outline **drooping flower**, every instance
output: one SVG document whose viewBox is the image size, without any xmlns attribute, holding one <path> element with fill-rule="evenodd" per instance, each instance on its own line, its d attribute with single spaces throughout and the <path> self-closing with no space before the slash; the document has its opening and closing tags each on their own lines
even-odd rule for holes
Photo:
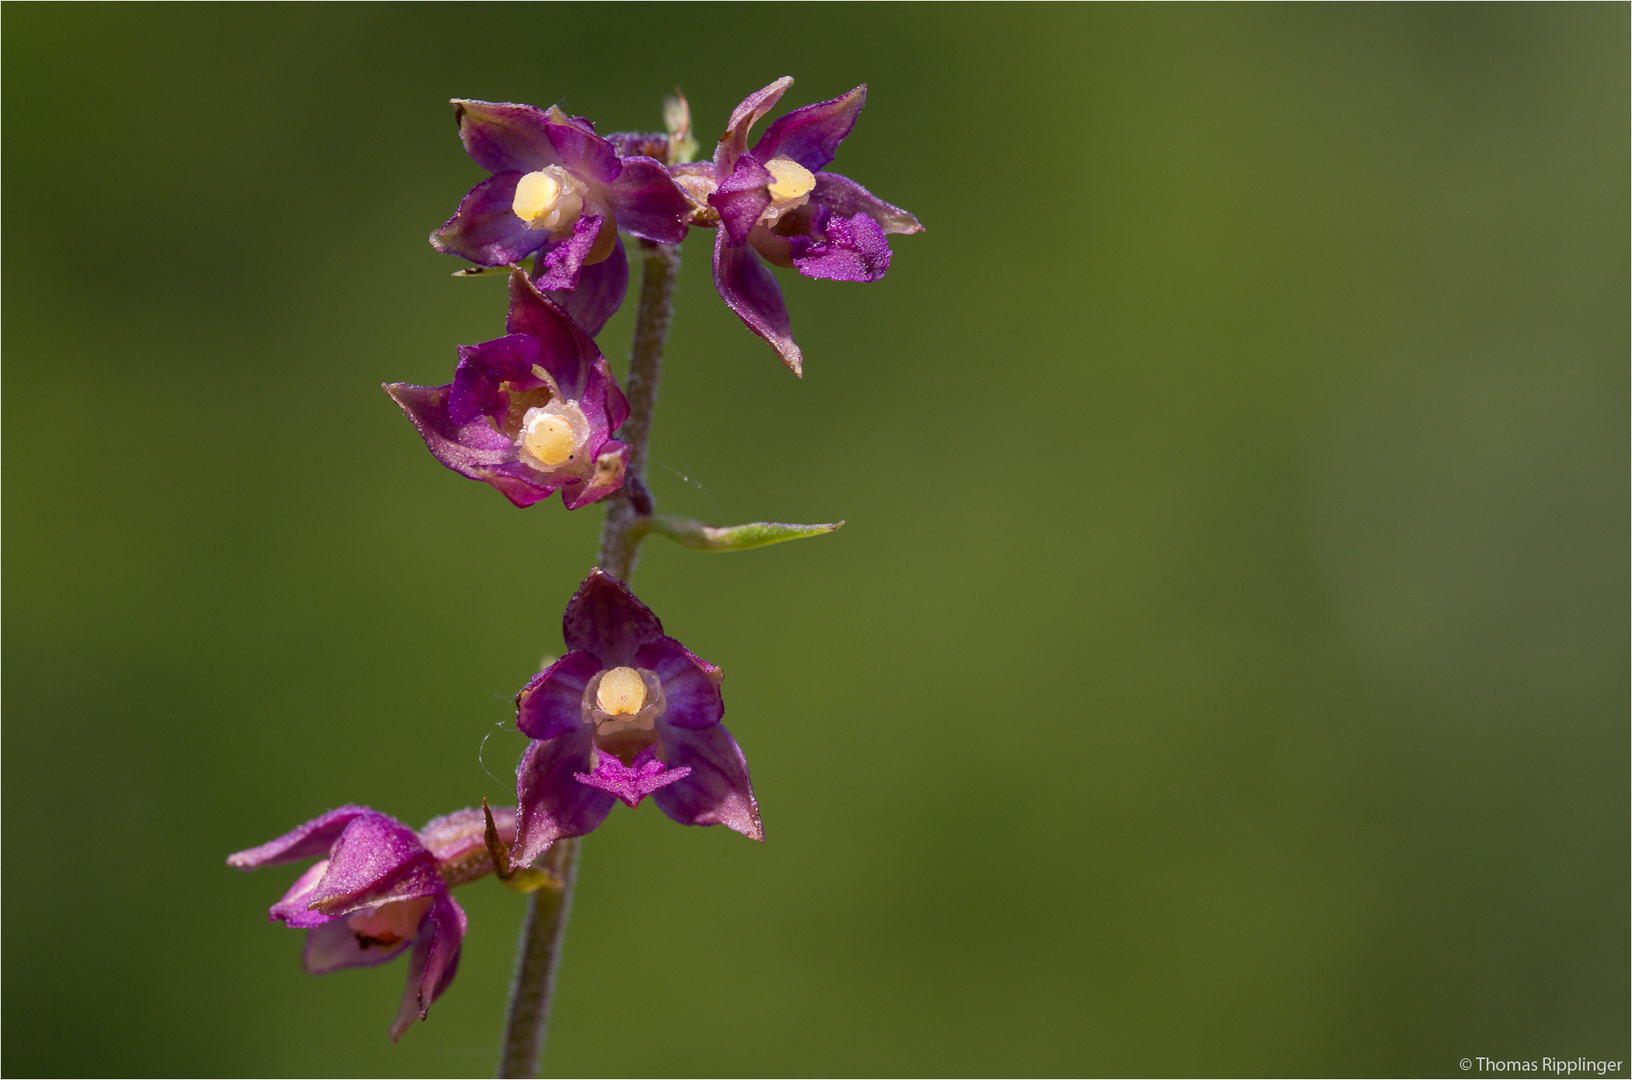
<svg viewBox="0 0 1632 1080">
<path fill-rule="evenodd" d="M 476 346 L 461 346 L 453 383 L 432 388 L 397 382 L 384 387 L 413 422 L 436 459 L 461 475 L 491 484 L 518 506 L 526 507 L 560 490 L 567 509 L 575 509 L 610 495 L 622 485 L 629 447 L 610 437 L 628 415 L 628 404 L 590 335 L 539 291 L 518 267 L 510 276 L 510 304 L 506 336 Z"/>
<path fill-rule="evenodd" d="M 513 264 L 537 251 L 535 275 L 542 290 L 587 290 L 581 320 L 593 335 L 622 299 L 627 285 L 627 266 L 618 231 L 655 242 L 678 243 L 685 237 L 688 202 L 662 163 L 643 154 L 620 158 L 611 142 L 596 134 L 590 120 L 568 117 L 558 106 L 542 109 L 530 105 L 454 99 L 453 104 L 461 138 L 470 157 L 493 174 L 468 192 L 453 216 L 430 236 L 434 248 L 488 267 Z M 580 277 L 591 267 L 587 282 Z"/>
<path fill-rule="evenodd" d="M 454 979 L 466 926 L 465 914 L 449 890 L 491 872 L 494 867 L 484 840 L 484 813 L 467 809 L 433 820 L 419 834 L 392 818 L 364 806 L 347 805 L 331 811 L 266 844 L 230 855 L 227 864 L 243 870 L 318 858 L 270 910 L 269 919 L 308 930 L 302 961 L 306 971 L 317 976 L 347 967 L 378 965 L 412 948 L 406 987 L 389 1035 L 395 1042 L 416 1019 L 425 1019 L 429 1007 Z M 514 837 L 515 811 L 503 808 L 493 811 L 501 837 Z"/>
<path fill-rule="evenodd" d="M 853 126 L 866 98 L 865 84 L 838 98 L 797 109 L 776 120 L 751 149 L 746 145 L 749 131 L 777 102 L 793 80 L 786 76 L 748 97 L 736 107 L 711 161 L 679 165 L 672 171 L 693 203 L 692 224 L 718 226 L 714 254 L 715 283 L 722 297 L 751 330 L 766 340 L 797 375 L 802 371 L 802 355 L 792 336 L 787 310 L 775 278 L 761 260 L 816 278 L 872 282 L 884 276 L 891 261 L 886 235 L 919 233 L 924 228 L 913 215 L 874 196 L 861 185 L 839 174 L 823 171 Z"/>
<path fill-rule="evenodd" d="M 602 823 L 617 799 L 633 807 L 648 796 L 674 821 L 697 825 L 722 824 L 753 839 L 764 837 L 743 751 L 720 722 L 724 709 L 719 686 L 724 674 L 664 633 L 659 619 L 620 582 L 597 567 L 580 587 L 566 607 L 563 624 L 568 653 L 532 679 L 517 697 L 517 727 L 533 739 L 518 768 L 516 863 L 525 866 L 558 839 L 586 834 Z"/>
</svg>

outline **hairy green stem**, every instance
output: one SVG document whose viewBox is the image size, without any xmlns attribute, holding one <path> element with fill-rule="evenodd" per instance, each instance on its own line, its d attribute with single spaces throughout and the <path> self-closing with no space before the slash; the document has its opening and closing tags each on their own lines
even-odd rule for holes
<svg viewBox="0 0 1632 1080">
<path fill-rule="evenodd" d="M 628 581 L 655 505 L 644 483 L 647 448 L 680 257 L 678 246 L 642 243 L 643 274 L 629 372 L 623 385 L 631 408 L 628 418 L 616 434 L 630 449 L 623 490 L 610 501 L 601 536 L 599 566 L 614 577 Z M 560 887 L 546 886 L 532 893 L 520 939 L 498 1077 L 537 1077 L 576 875 L 580 840 L 574 838 L 558 841 L 542 858 L 543 865 L 559 879 Z"/>
</svg>

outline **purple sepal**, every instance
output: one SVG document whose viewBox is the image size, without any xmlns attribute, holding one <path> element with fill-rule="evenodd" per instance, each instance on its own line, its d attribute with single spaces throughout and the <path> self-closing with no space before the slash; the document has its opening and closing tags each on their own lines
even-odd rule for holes
<svg viewBox="0 0 1632 1080">
<path fill-rule="evenodd" d="M 345 918 L 336 918 L 309 930 L 302 952 L 302 967 L 308 974 L 321 975 L 345 968 L 377 965 L 393 959 L 412 943 L 406 938 L 393 944 L 383 946 L 375 942 L 360 939 Z"/>
<path fill-rule="evenodd" d="M 550 740 L 531 741 L 517 769 L 518 786 L 517 835 L 511 863 L 526 867 L 557 840 L 589 833 L 603 821 L 616 801 L 611 795 L 576 782 L 573 774 L 592 770 L 593 726 L 586 723 L 569 733 Z"/>
<path fill-rule="evenodd" d="M 668 816 L 681 824 L 698 825 L 722 824 L 752 839 L 763 842 L 764 837 L 757 804 L 753 794 L 744 754 L 725 727 L 717 724 L 696 732 L 657 720 L 670 769 L 690 768 L 692 772 L 683 780 L 655 792 L 651 797 Z"/>
<path fill-rule="evenodd" d="M 719 176 L 728 176 L 735 166 L 738 158 L 747 151 L 747 135 L 752 126 L 772 109 L 793 81 L 792 77 L 784 76 L 744 99 L 732 112 L 726 130 L 715 150 L 714 163 Z"/>
<path fill-rule="evenodd" d="M 531 230 L 513 211 L 515 190 L 522 173 L 507 170 L 479 183 L 467 193 L 453 216 L 430 235 L 430 243 L 439 253 L 452 254 L 484 266 L 497 266 L 517 263 L 546 243 L 550 237 L 548 230 Z"/>
<path fill-rule="evenodd" d="M 576 730 L 584 723 L 582 704 L 587 684 L 602 668 L 601 661 L 591 652 L 575 649 L 533 677 L 517 696 L 517 725 L 530 739 L 551 740 Z"/>
<path fill-rule="evenodd" d="M 605 199 L 614 211 L 619 229 L 640 238 L 660 243 L 680 243 L 689 232 L 683 220 L 691 205 L 663 164 L 651 158 L 638 156 L 623 159 L 621 172 L 605 189 Z"/>
<path fill-rule="evenodd" d="M 793 263 L 802 275 L 820 279 L 868 282 L 882 278 L 890 266 L 891 253 L 883 230 L 877 222 L 863 212 L 849 218 L 833 217 L 827 222 L 822 239 L 801 246 L 804 251 L 793 254 Z"/>
<path fill-rule="evenodd" d="M 576 288 L 582 268 L 600 239 L 603 227 L 608 224 L 607 218 L 586 211 L 574 224 L 572 234 L 560 241 L 549 241 L 540 253 L 542 268 L 538 275 L 537 288 L 547 290 L 568 290 Z"/>
<path fill-rule="evenodd" d="M 482 418 L 463 426 L 454 424 L 448 414 L 448 399 L 451 386 L 427 388 L 398 382 L 384 386 L 418 430 L 433 455 L 445 466 L 469 478 L 489 483 L 519 507 L 529 506 L 553 494 L 553 488 L 530 481 L 527 476 L 533 472 L 515 461 L 515 447 L 511 440 L 496 431 Z"/>
<path fill-rule="evenodd" d="M 415 831 L 383 814 L 370 811 L 349 823 L 335 844 L 324 875 L 306 899 L 309 909 L 333 917 L 380 904 L 442 893 L 446 887 L 437 871 L 435 859 L 422 843 Z"/>
<path fill-rule="evenodd" d="M 600 753 L 593 771 L 589 773 L 574 773 L 574 779 L 578 782 L 611 794 L 633 809 L 643 798 L 664 787 L 690 776 L 691 768 L 668 768 L 657 756 L 656 746 L 651 746 L 640 752 L 627 767 L 615 756 L 609 753 Z"/>
<path fill-rule="evenodd" d="M 838 145 L 850 133 L 865 102 L 867 85 L 863 84 L 835 99 L 800 107 L 774 122 L 752 149 L 753 156 L 763 162 L 776 157 L 790 158 L 814 174 L 834 159 Z"/>
<path fill-rule="evenodd" d="M 323 859 L 307 868 L 287 891 L 283 897 L 269 909 L 269 921 L 280 921 L 293 928 L 309 928 L 322 925 L 330 921 L 331 917 L 309 909 L 309 900 L 328 868 L 328 859 Z"/>
<path fill-rule="evenodd" d="M 406 986 L 398 1014 L 389 1032 L 393 1041 L 398 1041 L 416 1019 L 425 1020 L 429 1007 L 445 990 L 456 974 L 462 941 L 468 927 L 465 911 L 445 892 L 438 896 L 436 902 L 422 922 L 415 940 Z"/>
<path fill-rule="evenodd" d="M 229 855 L 227 864 L 249 872 L 262 866 L 273 865 L 328 855 L 335 841 L 350 822 L 360 815 L 375 812 L 364 806 L 346 805 L 330 811 L 265 844 Z"/>
<path fill-rule="evenodd" d="M 494 173 L 510 170 L 529 172 L 564 163 L 549 138 L 550 123 L 545 111 L 531 105 L 452 99 L 461 140 L 470 156 L 482 167 Z"/>
<path fill-rule="evenodd" d="M 885 234 L 915 234 L 925 230 L 914 215 L 875 196 L 861 185 L 842 175 L 824 172 L 816 175 L 811 201 L 823 206 L 833 215 L 839 217 L 852 217 L 858 213 L 867 215 L 878 223 Z"/>
<path fill-rule="evenodd" d="M 577 284 L 573 289 L 548 291 L 544 294 L 592 337 L 598 333 L 620 306 L 626 294 L 629 275 L 627 255 L 621 237 L 615 243 L 611 254 L 607 259 L 582 267 Z M 535 269 L 535 278 L 543 269 L 543 257 Z"/>
<path fill-rule="evenodd" d="M 725 230 L 721 229 L 715 238 L 714 265 L 716 286 L 723 299 L 751 330 L 769 343 L 788 367 L 798 376 L 802 370 L 802 353 L 792 337 L 788 314 L 778 285 L 770 270 L 765 267 L 751 246 L 734 247 L 728 245 Z"/>
<path fill-rule="evenodd" d="M 663 636 L 661 622 L 654 613 L 631 592 L 625 584 L 596 567 L 581 585 L 569 602 L 563 616 L 563 632 L 565 643 L 570 650 L 583 650 L 595 655 L 605 668 L 632 665 L 637 652 L 642 646 Z"/>
<path fill-rule="evenodd" d="M 653 671 L 660 679 L 666 703 L 664 718 L 669 724 L 698 731 L 718 723 L 724 714 L 723 699 L 719 688 L 723 677 L 722 669 L 694 655 L 673 637 L 664 636 L 643 646 L 635 655 L 635 666 Z"/>
<path fill-rule="evenodd" d="M 771 201 L 767 188 L 774 178 L 752 154 L 746 154 L 738 159 L 733 171 L 708 198 L 708 203 L 719 211 L 722 231 L 727 235 L 729 246 L 738 247 L 747 242 L 749 234 Z"/>
</svg>

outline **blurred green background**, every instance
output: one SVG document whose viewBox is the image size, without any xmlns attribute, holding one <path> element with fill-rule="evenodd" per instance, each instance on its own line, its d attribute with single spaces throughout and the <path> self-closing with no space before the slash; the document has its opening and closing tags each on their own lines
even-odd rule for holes
<svg viewBox="0 0 1632 1080">
<path fill-rule="evenodd" d="M 9 6 L 5 7 L 4 752 L 4 1066 L 10 1075 L 490 1075 L 523 901 L 488 880 L 460 892 L 472 920 L 458 982 L 398 1046 L 386 1041 L 404 965 L 311 978 L 299 971 L 300 936 L 264 920 L 295 871 L 231 872 L 222 859 L 347 800 L 411 821 L 495 798 L 521 748 L 508 699 L 559 641 L 559 610 L 593 561 L 600 510 L 518 509 L 434 463 L 379 383 L 447 381 L 456 346 L 502 333 L 502 279 L 457 280 L 424 240 L 482 173 L 460 150 L 446 98 L 560 102 L 609 130 L 657 127 L 661 94 L 682 84 L 707 147 L 743 94 L 792 73 L 789 108 L 870 83 L 869 106 L 834 166 L 925 221 L 876 286 L 783 279 L 809 374 L 797 382 L 714 294 L 705 232 L 688 241 L 653 448 L 659 504 L 712 522 L 849 520 L 838 535 L 727 557 L 650 542 L 633 583 L 675 634 L 726 671 L 727 722 L 749 755 L 769 842 L 620 808 L 587 843 L 545 1071 L 558 1075 L 1455 1074 L 1459 1057 L 1628 1057 L 1628 10 L 1626 6 Z M 626 308 L 600 338 L 621 375 L 632 316 Z"/>
</svg>

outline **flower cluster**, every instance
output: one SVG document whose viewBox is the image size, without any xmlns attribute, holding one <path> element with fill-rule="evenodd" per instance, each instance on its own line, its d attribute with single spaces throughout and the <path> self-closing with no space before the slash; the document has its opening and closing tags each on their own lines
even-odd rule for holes
<svg viewBox="0 0 1632 1080">
<path fill-rule="evenodd" d="M 689 108 L 679 95 L 665 103 L 666 133 L 597 133 L 593 123 L 557 108 L 455 99 L 454 112 L 464 149 L 487 173 L 430 238 L 433 248 L 476 265 L 459 276 L 496 271 L 509 275 L 504 335 L 460 348 L 449 383 L 385 385 L 441 465 L 490 485 L 520 508 L 559 494 L 568 511 L 614 498 L 606 529 L 627 543 L 608 565 L 627 578 L 639 540 L 651 531 L 701 550 L 733 551 L 832 531 L 842 524 L 714 526 L 656 514 L 639 478 L 656 369 L 648 371 L 641 422 L 628 424 L 632 406 L 594 340 L 629 292 L 626 235 L 640 246 L 648 275 L 663 265 L 673 287 L 674 249 L 693 228 L 715 229 L 712 271 L 724 302 L 798 375 L 803 361 L 772 266 L 820 279 L 867 282 L 883 278 L 892 261 L 887 235 L 922 231 L 916 218 L 828 168 L 863 108 L 866 88 L 786 113 L 749 146 L 749 135 L 793 82 L 785 77 L 750 95 L 732 112 L 710 161 L 695 161 Z M 343 806 L 227 861 L 240 869 L 313 860 L 270 911 L 270 920 L 307 931 L 302 965 L 313 975 L 409 956 L 407 984 L 390 1036 L 398 1039 L 453 981 L 467 924 L 451 890 L 492 873 L 518 892 L 571 887 L 546 867 L 557 844 L 594 831 L 619 801 L 634 809 L 647 798 L 682 825 L 721 825 L 758 841 L 764 835 L 744 753 L 723 724 L 722 670 L 688 651 L 615 574 L 597 566 L 570 599 L 562 621 L 566 653 L 532 678 L 515 697 L 517 729 L 531 740 L 517 768 L 515 809 L 458 810 L 417 830 L 365 806 Z M 667 293 L 661 288 L 657 344 L 667 325 Z"/>
</svg>

